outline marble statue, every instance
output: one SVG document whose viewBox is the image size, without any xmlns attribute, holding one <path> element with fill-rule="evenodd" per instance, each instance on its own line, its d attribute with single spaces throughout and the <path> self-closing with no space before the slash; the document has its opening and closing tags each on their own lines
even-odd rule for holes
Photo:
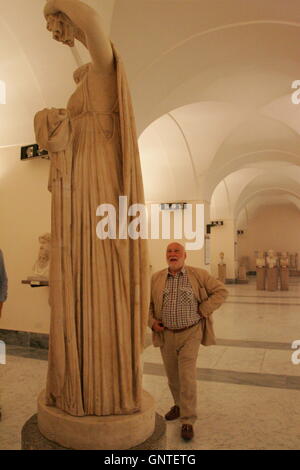
<svg viewBox="0 0 300 470">
<path fill-rule="evenodd" d="M 280 261 L 280 267 L 284 268 L 288 268 L 289 266 L 289 257 L 287 252 L 282 252 L 280 258 L 279 263 Z"/>
<path fill-rule="evenodd" d="M 291 269 L 296 269 L 296 257 L 294 253 L 292 253 L 291 255 L 290 253 L 289 260 L 289 264 Z"/>
<path fill-rule="evenodd" d="M 221 282 L 225 283 L 226 281 L 226 265 L 224 262 L 224 254 L 225 253 L 221 252 L 219 254 L 218 272 L 218 278 Z"/>
<path fill-rule="evenodd" d="M 137 203 L 144 204 L 144 195 L 133 111 L 123 64 L 116 50 L 104 33 L 98 13 L 80 0 L 48 0 L 44 11 L 48 28 L 53 34 L 54 39 L 72 47 L 75 39 L 81 41 L 89 51 L 91 62 L 78 68 L 73 74 L 77 87 L 71 96 L 65 109 L 46 109 L 36 114 L 35 121 L 36 138 L 40 148 L 48 150 L 51 162 L 49 183 L 52 199 L 51 262 L 49 277 L 51 316 L 49 361 L 46 394 L 46 402 L 74 416 L 94 415 L 101 416 L 131 414 L 140 410 L 142 393 L 141 382 L 141 355 L 147 323 L 149 278 L 146 240 L 98 238 L 96 234 L 96 210 L 101 203 L 112 204 L 118 213 L 119 195 L 128 196 L 128 206 Z"/>
<path fill-rule="evenodd" d="M 27 280 L 38 280 L 47 281 L 49 278 L 50 253 L 51 243 L 51 235 L 47 233 L 40 236 L 39 239 L 40 246 L 39 251 L 38 258 L 33 267 L 33 275 L 29 276 Z"/>
<path fill-rule="evenodd" d="M 259 250 L 255 252 L 256 258 L 256 262 L 255 260 L 256 266 L 256 289 L 259 290 L 265 290 L 266 286 L 266 268 L 265 270 L 266 263 L 265 254 L 263 251 Z"/>
<path fill-rule="evenodd" d="M 265 267 L 265 257 L 263 251 L 258 251 L 256 261 L 256 267 L 260 268 Z"/>
<path fill-rule="evenodd" d="M 224 265 L 224 252 L 220 252 L 219 255 L 219 265 Z"/>
<path fill-rule="evenodd" d="M 277 258 L 274 251 L 274 250 L 269 249 L 271 250 L 268 250 L 266 259 L 266 263 L 269 268 L 273 268 L 277 266 Z"/>
</svg>

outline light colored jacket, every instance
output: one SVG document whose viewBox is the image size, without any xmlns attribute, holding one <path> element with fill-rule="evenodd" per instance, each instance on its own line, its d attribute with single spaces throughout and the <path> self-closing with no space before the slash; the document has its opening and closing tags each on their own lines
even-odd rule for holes
<svg viewBox="0 0 300 470">
<path fill-rule="evenodd" d="M 229 292 L 225 288 L 224 284 L 213 277 L 205 270 L 189 266 L 185 266 L 185 268 L 195 296 L 199 303 L 199 314 L 202 318 L 202 339 L 201 343 L 206 346 L 216 344 L 215 333 L 214 335 L 212 313 L 223 304 Z M 167 268 L 154 274 L 151 281 L 151 296 L 149 314 L 149 321 L 148 326 L 152 328 L 154 320 L 161 320 L 163 300 L 163 294 L 168 272 Z M 163 344 L 163 333 L 153 331 L 152 336 L 153 345 L 160 348 Z"/>
</svg>

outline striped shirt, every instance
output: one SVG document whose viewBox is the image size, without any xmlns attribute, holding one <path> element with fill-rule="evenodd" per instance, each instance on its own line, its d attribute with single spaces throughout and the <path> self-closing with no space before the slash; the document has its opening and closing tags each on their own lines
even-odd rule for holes
<svg viewBox="0 0 300 470">
<path fill-rule="evenodd" d="M 182 270 L 174 275 L 168 272 L 168 274 L 163 294 L 162 323 L 166 328 L 175 330 L 189 327 L 199 322 L 200 318 L 199 309 L 199 304 L 193 292 L 186 270 L 183 268 Z"/>
</svg>

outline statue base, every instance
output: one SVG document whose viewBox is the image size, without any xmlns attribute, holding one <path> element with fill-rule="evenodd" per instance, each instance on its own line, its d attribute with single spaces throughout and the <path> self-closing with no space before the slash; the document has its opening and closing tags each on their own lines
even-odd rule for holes
<svg viewBox="0 0 300 470">
<path fill-rule="evenodd" d="M 47 439 L 40 433 L 37 421 L 38 421 L 37 414 L 35 414 L 24 424 L 22 431 L 22 450 L 74 450 L 72 449 L 68 449 Z M 166 447 L 166 423 L 163 417 L 157 414 L 156 415 L 155 428 L 153 434 L 144 442 L 139 445 L 127 450 L 164 450 Z"/>
<path fill-rule="evenodd" d="M 238 283 L 248 283 L 247 275 L 246 271 L 246 267 L 244 266 L 240 266 L 238 270 Z"/>
<path fill-rule="evenodd" d="M 271 291 L 277 291 L 278 289 L 278 271 L 277 267 L 272 267 L 274 268 L 267 268 L 266 277 L 266 290 Z"/>
<path fill-rule="evenodd" d="M 281 267 L 280 270 L 280 290 L 284 291 L 288 291 L 289 289 L 289 269 L 287 268 Z"/>
<path fill-rule="evenodd" d="M 256 290 L 265 290 L 266 288 L 265 281 L 266 283 L 266 271 L 265 267 L 256 267 Z"/>
<path fill-rule="evenodd" d="M 147 392 L 143 391 L 141 411 L 130 415 L 94 416 L 74 417 L 57 408 L 45 405 L 45 393 L 43 390 L 38 399 L 38 405 L 37 426 L 40 433 L 48 442 L 50 441 L 63 448 L 78 450 L 122 450 L 134 448 L 147 440 L 153 435 L 155 428 L 155 403 L 153 398 Z M 23 449 L 28 449 L 28 439 L 25 439 L 25 429 L 28 423 L 26 423 L 22 432 L 22 443 Z"/>
<path fill-rule="evenodd" d="M 218 278 L 221 282 L 225 283 L 226 279 L 226 264 L 219 264 L 218 267 Z"/>
</svg>

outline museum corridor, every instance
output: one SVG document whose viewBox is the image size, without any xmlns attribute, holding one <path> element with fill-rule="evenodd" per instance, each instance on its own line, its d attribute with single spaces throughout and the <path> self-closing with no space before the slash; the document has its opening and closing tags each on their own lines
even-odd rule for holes
<svg viewBox="0 0 300 470">
<path fill-rule="evenodd" d="M 31 444 L 32 428 L 23 433 L 23 449 L 46 449 L 49 442 L 76 449 L 131 449 L 148 441 L 147 449 L 185 450 L 206 449 L 300 449 L 300 364 L 292 363 L 299 353 L 291 345 L 300 339 L 300 38 L 299 1 L 274 0 L 40 0 L 2 0 L 0 18 L 0 413 L 0 450 L 21 449 L 21 429 L 37 411 L 37 398 L 46 385 L 49 331 L 51 335 L 49 390 L 57 405 L 49 410 L 41 397 L 39 412 L 39 446 Z M 163 420 L 173 403 L 159 349 L 153 347 L 149 328 L 143 353 L 143 394 L 141 388 L 140 345 L 149 305 L 148 288 L 152 277 L 149 323 L 159 338 L 165 340 L 164 356 L 171 386 L 184 422 Z M 206 341 L 214 341 L 209 315 L 220 305 L 213 315 L 217 345 L 198 349 L 200 328 L 198 314 L 208 317 Z M 198 386 L 198 419 L 194 426 L 195 392 Z M 4 365 L 1 348 L 8 347 Z M 161 338 L 162 324 L 169 330 Z M 180 374 L 176 372 L 179 348 Z M 171 275 L 163 279 L 166 267 Z M 60 422 L 62 408 L 66 413 Z"/>
</svg>

